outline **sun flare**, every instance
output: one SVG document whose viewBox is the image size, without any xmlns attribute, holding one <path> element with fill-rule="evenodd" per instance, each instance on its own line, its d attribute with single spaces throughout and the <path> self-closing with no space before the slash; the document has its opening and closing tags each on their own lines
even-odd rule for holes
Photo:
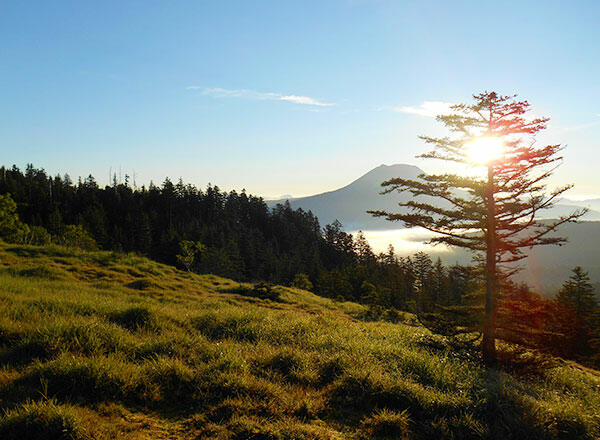
<svg viewBox="0 0 600 440">
<path fill-rule="evenodd" d="M 479 137 L 467 144 L 466 147 L 467 154 L 471 161 L 480 165 L 486 165 L 492 161 L 501 157 L 504 151 L 504 145 L 501 139 L 496 137 Z"/>
</svg>

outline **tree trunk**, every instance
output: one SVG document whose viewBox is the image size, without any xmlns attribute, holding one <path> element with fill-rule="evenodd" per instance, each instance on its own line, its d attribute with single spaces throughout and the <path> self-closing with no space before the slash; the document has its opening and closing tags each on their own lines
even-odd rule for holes
<svg viewBox="0 0 600 440">
<path fill-rule="evenodd" d="M 486 290 L 485 315 L 483 329 L 482 352 L 484 363 L 488 365 L 493 365 L 496 361 L 495 328 L 496 290 L 497 286 L 496 279 L 496 236 L 495 213 L 493 164 L 488 165 L 488 185 L 486 197 L 487 216 L 486 253 Z"/>
</svg>

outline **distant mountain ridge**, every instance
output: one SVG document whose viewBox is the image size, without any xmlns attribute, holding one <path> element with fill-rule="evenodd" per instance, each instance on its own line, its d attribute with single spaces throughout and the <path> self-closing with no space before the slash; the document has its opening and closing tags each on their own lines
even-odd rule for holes
<svg viewBox="0 0 600 440">
<path fill-rule="evenodd" d="M 409 200 L 410 195 L 396 193 L 384 195 L 379 194 L 382 190 L 381 183 L 394 177 L 415 178 L 423 172 L 419 167 L 405 164 L 397 164 L 395 165 L 380 165 L 349 184 L 339 189 L 307 197 L 288 199 L 293 209 L 301 208 L 306 211 L 312 211 L 318 218 L 322 226 L 331 223 L 337 219 L 341 222 L 346 230 L 369 229 L 390 229 L 391 225 L 384 219 L 373 217 L 365 211 L 372 210 L 397 210 L 398 203 Z M 267 201 L 268 205 L 272 207 L 279 203 L 284 203 L 284 199 Z M 399 227 L 399 224 L 392 227 Z"/>
<path fill-rule="evenodd" d="M 365 211 L 370 210 L 399 211 L 398 203 L 413 199 L 412 194 L 395 192 L 381 196 L 381 183 L 395 177 L 414 179 L 423 172 L 419 167 L 404 164 L 378 166 L 349 184 L 339 189 L 307 197 L 288 199 L 294 209 L 301 208 L 307 211 L 312 211 L 319 219 L 321 227 L 338 219 L 346 231 L 395 230 L 404 228 L 401 223 L 393 223 L 381 218 L 374 218 Z M 515 279 L 525 281 L 535 290 L 548 294 L 555 293 L 564 280 L 568 278 L 573 267 L 579 265 L 589 272 L 594 283 L 600 282 L 600 212 L 592 209 L 596 207 L 600 208 L 600 200 L 596 199 L 577 201 L 562 199 L 552 208 L 544 211 L 543 219 L 556 218 L 570 213 L 575 209 L 585 207 L 592 208 L 580 224 L 566 224 L 558 231 L 558 235 L 567 237 L 570 242 L 563 246 L 542 246 L 529 251 L 525 269 Z M 458 261 L 467 264 L 470 260 L 470 255 L 463 250 L 457 250 L 445 254 L 444 259 L 449 264 Z M 271 208 L 278 203 L 283 203 L 286 199 L 266 201 Z M 396 245 L 397 251 L 401 254 L 406 253 Z M 390 238 L 390 243 L 394 244 L 394 240 Z"/>
<path fill-rule="evenodd" d="M 398 177 L 408 179 L 415 179 L 424 171 L 416 166 L 407 164 L 382 165 L 368 172 L 349 184 L 339 189 L 307 197 L 272 200 L 267 201 L 268 206 L 273 207 L 288 200 L 293 209 L 301 208 L 306 211 L 310 211 L 318 217 L 322 226 L 339 219 L 346 231 L 365 230 L 382 230 L 403 228 L 401 223 L 391 223 L 382 218 L 374 218 L 365 211 L 372 210 L 381 210 L 393 212 L 399 212 L 398 204 L 413 199 L 412 195 L 406 192 L 402 193 L 395 192 L 383 195 L 379 194 L 383 190 L 381 183 L 392 178 Z M 587 206 L 596 206 L 595 200 L 576 202 L 564 199 L 554 207 L 544 212 L 543 218 L 555 218 L 566 215 L 575 209 Z M 600 221 L 600 212 L 592 210 L 584 217 L 588 220 Z"/>
</svg>

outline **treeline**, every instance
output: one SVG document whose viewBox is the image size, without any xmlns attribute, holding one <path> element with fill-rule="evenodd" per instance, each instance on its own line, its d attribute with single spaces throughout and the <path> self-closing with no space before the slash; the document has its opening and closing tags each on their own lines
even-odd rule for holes
<svg viewBox="0 0 600 440">
<path fill-rule="evenodd" d="M 323 295 L 361 301 L 372 301 L 404 309 L 414 298 L 414 268 L 411 259 L 397 259 L 392 253 L 375 255 L 362 235 L 356 238 L 344 232 L 339 221 L 321 228 L 318 219 L 311 213 L 282 204 L 270 210 L 261 198 L 235 191 L 225 192 L 212 185 L 203 190 L 181 181 L 175 184 L 167 178 L 160 187 L 151 183 L 148 187 L 132 188 L 126 175 L 124 184 L 114 180 L 112 185 L 101 188 L 92 176 L 73 182 L 69 175 L 50 177 L 44 170 L 28 165 L 24 172 L 16 167 L 0 169 L 0 194 L 9 194 L 16 203 L 19 217 L 36 234 L 30 234 L 30 241 L 48 240 L 44 231 L 66 244 L 75 233 L 88 234 L 101 249 L 139 253 L 161 262 L 184 268 L 177 256 L 182 253 L 182 242 L 202 243 L 202 250 L 189 269 L 201 273 L 213 273 L 243 281 L 263 280 L 274 283 L 289 284 L 300 274 L 306 274 L 315 291 Z"/>
<path fill-rule="evenodd" d="M 0 169 L 0 194 L 9 194 L 16 203 L 19 217 L 30 228 L 29 242 L 49 242 L 45 232 L 63 245 L 72 242 L 93 248 L 86 234 L 102 249 L 139 253 L 158 261 L 201 273 L 212 273 L 243 281 L 264 281 L 288 285 L 301 275 L 305 276 L 312 290 L 324 296 L 369 303 L 397 309 L 414 310 L 418 303 L 424 306 L 438 302 L 445 304 L 458 302 L 471 287 L 473 277 L 468 267 L 456 266 L 446 269 L 439 260 L 436 264 L 433 278 L 425 275 L 431 262 L 426 254 L 421 253 L 412 258 L 398 258 L 391 246 L 387 253 L 375 254 L 362 234 L 355 237 L 345 232 L 337 221 L 322 228 L 314 215 L 301 209 L 293 210 L 287 202 L 270 210 L 262 199 L 242 192 L 223 192 L 216 186 L 208 186 L 204 191 L 181 181 L 175 184 L 166 178 L 160 187 L 151 183 L 149 187 L 132 188 L 126 175 L 124 184 L 114 180 L 112 185 L 101 188 L 92 176 L 73 182 L 69 176 L 49 176 L 44 170 L 28 165 L 25 172 L 16 167 Z M 182 257 L 186 243 L 200 243 L 202 251 L 187 264 Z"/>
<path fill-rule="evenodd" d="M 68 175 L 53 177 L 29 164 L 24 172 L 17 168 L 0 168 L 0 195 L 5 195 L 0 210 L 6 212 L 9 204 L 7 194 L 14 200 L 22 226 L 11 228 L 21 242 L 38 243 L 56 242 L 65 245 L 138 253 L 161 262 L 199 273 L 212 273 L 242 281 L 263 281 L 306 288 L 326 297 L 369 304 L 366 319 L 398 319 L 398 310 L 415 312 L 422 322 L 436 332 L 451 335 L 479 329 L 482 312 L 482 290 L 481 273 L 477 266 L 447 266 L 421 252 L 411 257 L 398 257 L 391 246 L 386 253 L 375 253 L 361 233 L 355 237 L 345 232 L 337 221 L 322 228 L 317 218 L 311 213 L 282 204 L 270 210 L 261 198 L 235 191 L 225 192 L 212 185 L 203 190 L 181 181 L 175 184 L 168 178 L 159 186 L 132 188 L 126 175 L 124 184 L 113 180 L 112 185 L 101 188 L 92 176 L 73 182 Z M 579 271 L 577 281 L 568 281 L 557 300 L 548 300 L 522 286 L 505 283 L 498 313 L 499 336 L 504 340 L 543 349 L 565 356 L 600 362 L 600 313 L 593 290 Z M 2 233 L 2 215 L 0 211 L 0 235 L 7 239 L 8 228 Z"/>
</svg>

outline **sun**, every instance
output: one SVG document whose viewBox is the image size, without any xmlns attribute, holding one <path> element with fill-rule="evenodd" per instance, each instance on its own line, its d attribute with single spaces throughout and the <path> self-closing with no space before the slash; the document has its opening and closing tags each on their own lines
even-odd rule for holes
<svg viewBox="0 0 600 440">
<path fill-rule="evenodd" d="M 496 137 L 479 137 L 474 140 L 466 144 L 466 151 L 468 156 L 473 163 L 480 165 L 486 165 L 502 156 L 504 149 L 504 145 L 501 139 Z"/>
</svg>

